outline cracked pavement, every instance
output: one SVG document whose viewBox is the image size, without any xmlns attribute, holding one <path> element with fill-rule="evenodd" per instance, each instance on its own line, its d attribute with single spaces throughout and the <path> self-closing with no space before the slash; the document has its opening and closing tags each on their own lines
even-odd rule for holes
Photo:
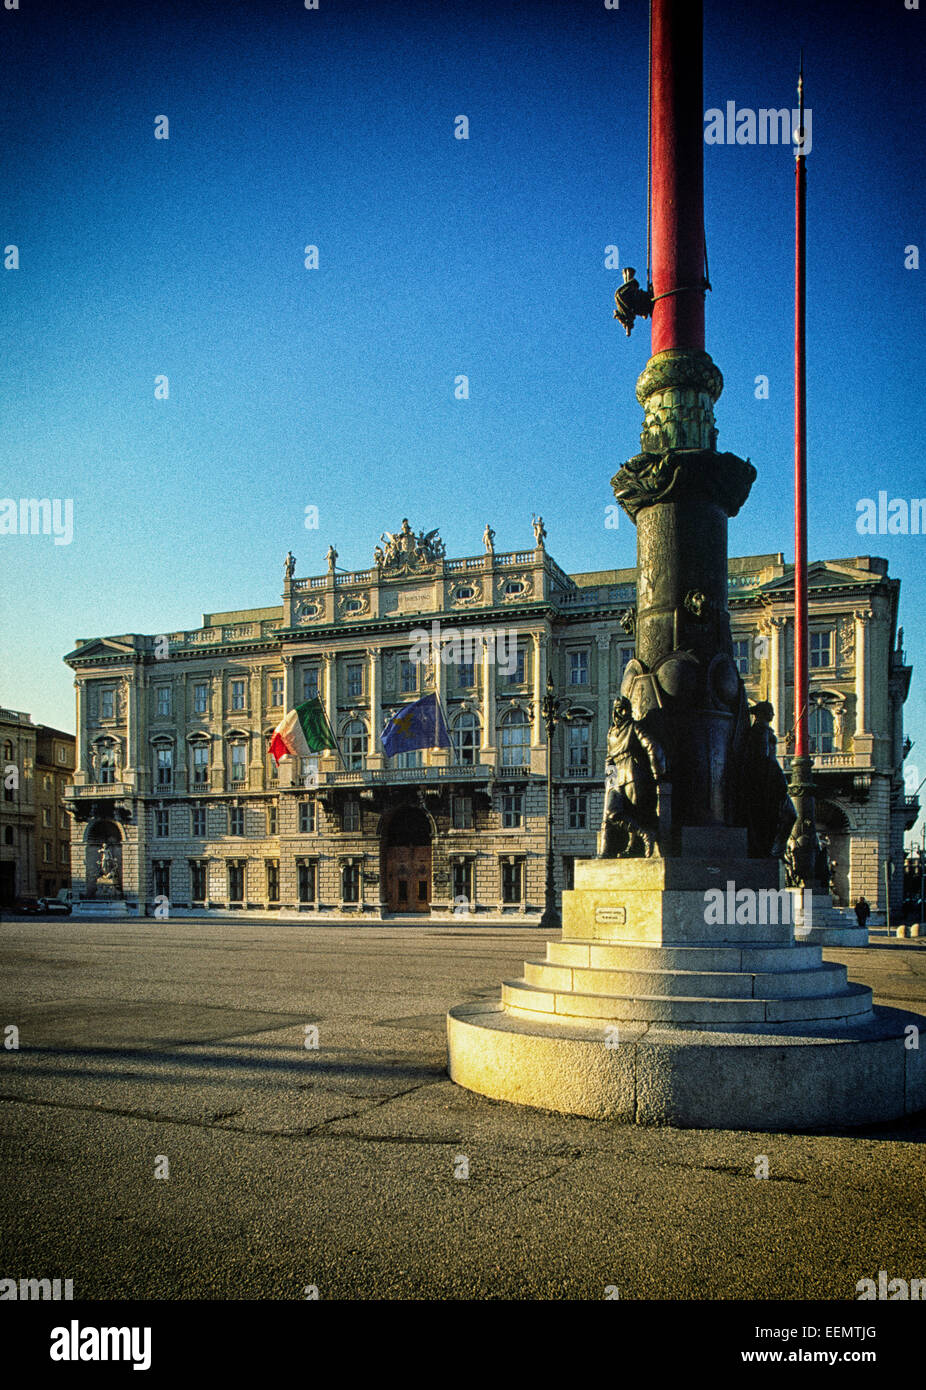
<svg viewBox="0 0 926 1390">
<path fill-rule="evenodd" d="M 302 1299 L 313 1284 L 323 1299 L 601 1299 L 615 1285 L 622 1299 L 852 1299 L 862 1277 L 925 1277 L 924 1116 L 877 1130 L 806 1135 L 639 1129 L 509 1106 L 457 1089 L 446 1076 L 444 1015 L 455 1002 L 497 997 L 500 980 L 520 976 L 524 959 L 542 959 L 545 936 L 535 928 L 344 927 L 275 923 L 137 920 L 103 924 L 51 919 L 6 923 L 0 930 L 0 1025 L 19 1028 L 20 1049 L 0 1049 L 0 1136 L 4 1177 L 0 1209 L 0 1277 L 73 1278 L 75 1299 Z M 926 1012 L 926 944 L 882 942 L 867 950 L 825 953 L 875 990 L 876 1001 Z M 754 1176 L 762 1155 L 768 1157 L 768 1180 Z M 304 1046 L 311 1026 L 318 1029 L 318 1048 Z"/>
</svg>

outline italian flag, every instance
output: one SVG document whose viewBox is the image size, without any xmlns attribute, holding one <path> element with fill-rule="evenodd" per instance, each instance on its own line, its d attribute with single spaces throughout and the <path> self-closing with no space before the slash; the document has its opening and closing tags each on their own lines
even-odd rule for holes
<svg viewBox="0 0 926 1390">
<path fill-rule="evenodd" d="M 286 756 L 302 758 L 326 748 L 337 748 L 336 743 L 332 734 L 320 699 L 315 698 L 301 704 L 288 712 L 271 736 L 269 749 L 277 764 Z"/>
</svg>

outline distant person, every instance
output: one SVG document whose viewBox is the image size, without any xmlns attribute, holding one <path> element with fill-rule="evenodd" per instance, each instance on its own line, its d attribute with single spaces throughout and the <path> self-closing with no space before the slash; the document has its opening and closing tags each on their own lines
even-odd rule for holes
<svg viewBox="0 0 926 1390">
<path fill-rule="evenodd" d="M 869 904 L 863 895 L 856 900 L 854 905 L 854 909 L 859 927 L 865 928 L 871 913 L 871 909 Z"/>
</svg>

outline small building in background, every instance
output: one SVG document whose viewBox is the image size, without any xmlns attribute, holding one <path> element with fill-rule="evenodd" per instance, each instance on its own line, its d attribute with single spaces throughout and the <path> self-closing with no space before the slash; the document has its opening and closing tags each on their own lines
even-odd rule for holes
<svg viewBox="0 0 926 1390">
<path fill-rule="evenodd" d="M 71 820 L 65 794 L 74 772 L 76 736 L 44 725 L 34 725 L 28 713 L 0 708 L 0 756 L 2 760 L 2 795 L 0 799 L 0 906 L 10 909 L 19 900 L 56 895 L 60 889 L 71 886 L 70 856 Z"/>
</svg>

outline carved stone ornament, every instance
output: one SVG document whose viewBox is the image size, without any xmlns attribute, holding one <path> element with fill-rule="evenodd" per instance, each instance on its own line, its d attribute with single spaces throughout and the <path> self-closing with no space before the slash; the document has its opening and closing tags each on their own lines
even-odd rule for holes
<svg viewBox="0 0 926 1390">
<path fill-rule="evenodd" d="M 303 600 L 294 605 L 293 614 L 297 622 L 301 624 L 318 620 L 322 615 L 323 609 L 320 604 L 307 600 Z"/>
<path fill-rule="evenodd" d="M 504 574 L 497 579 L 497 594 L 499 599 L 504 602 L 512 603 L 521 601 L 533 592 L 533 580 L 529 574 L 520 573 L 514 574 Z M 510 588 L 508 586 L 519 586 Z"/>
<path fill-rule="evenodd" d="M 483 591 L 481 581 L 469 579 L 456 582 L 450 587 L 449 594 L 451 603 L 456 607 L 467 607 L 481 604 L 483 597 Z"/>
<path fill-rule="evenodd" d="M 416 536 L 406 517 L 397 533 L 383 533 L 380 538 L 384 546 L 375 548 L 375 562 L 384 575 L 400 576 L 427 572 L 435 569 L 442 563 L 446 553 L 444 542 L 440 538 L 437 528 L 427 533 L 420 531 Z"/>
<path fill-rule="evenodd" d="M 643 453 L 635 456 L 620 468 L 612 480 L 613 494 L 633 521 L 643 507 L 670 501 L 682 501 L 689 497 L 708 498 L 722 507 L 727 516 L 735 516 L 746 500 L 757 474 L 750 462 L 732 454 L 703 449 L 678 449 L 661 454 Z"/>
<path fill-rule="evenodd" d="M 370 603 L 368 594 L 362 591 L 351 592 L 338 594 L 338 615 L 343 618 L 357 618 L 370 614 Z"/>
</svg>

